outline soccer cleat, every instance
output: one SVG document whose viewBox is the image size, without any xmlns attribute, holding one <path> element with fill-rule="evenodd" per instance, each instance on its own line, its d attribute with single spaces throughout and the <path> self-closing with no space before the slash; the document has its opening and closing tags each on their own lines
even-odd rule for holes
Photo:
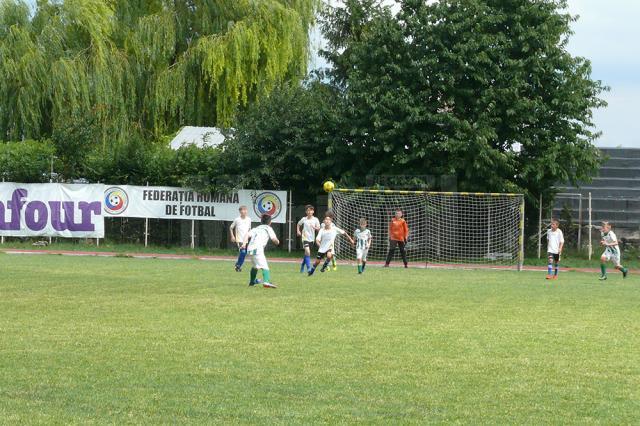
<svg viewBox="0 0 640 426">
<path fill-rule="evenodd" d="M 239 265 L 235 265 L 235 271 L 237 272 L 241 272 L 241 267 Z"/>
<path fill-rule="evenodd" d="M 332 270 L 333 268 L 333 271 L 337 271 L 337 266 L 333 266 Z"/>
<path fill-rule="evenodd" d="M 556 276 L 555 274 L 552 279 L 555 280 L 559 279 L 558 278 L 557 274 Z"/>
<path fill-rule="evenodd" d="M 255 285 L 263 283 L 261 279 L 257 279 L 253 282 L 250 282 L 249 285 L 251 287 L 255 286 Z"/>
<path fill-rule="evenodd" d="M 322 273 L 324 273 L 325 272 L 327 268 L 326 267 L 322 267 L 320 271 Z"/>
<path fill-rule="evenodd" d="M 546 280 L 551 280 L 552 279 L 552 275 L 547 275 L 546 278 Z"/>
<path fill-rule="evenodd" d="M 271 288 L 275 289 L 278 288 L 276 285 L 272 283 L 264 282 L 263 284 L 263 288 Z"/>
<path fill-rule="evenodd" d="M 604 281 L 607 280 L 607 275 L 601 275 L 599 278 L 600 281 Z"/>
<path fill-rule="evenodd" d="M 385 263 L 384 267 L 387 268 L 389 267 L 389 264 L 387 263 Z"/>
<path fill-rule="evenodd" d="M 628 273 L 628 269 L 623 269 L 622 274 L 623 272 L 623 279 L 627 278 Z"/>
<path fill-rule="evenodd" d="M 308 271 L 308 276 L 312 276 L 314 274 L 315 270 L 315 268 L 312 268 L 312 269 Z"/>
</svg>

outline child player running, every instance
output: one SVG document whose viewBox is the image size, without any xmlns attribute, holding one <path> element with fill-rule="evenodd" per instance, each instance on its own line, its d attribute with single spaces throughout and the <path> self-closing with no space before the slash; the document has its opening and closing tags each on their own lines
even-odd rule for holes
<svg viewBox="0 0 640 426">
<path fill-rule="evenodd" d="M 306 267 L 307 270 L 311 270 L 311 262 L 310 258 L 311 254 L 311 249 L 315 241 L 316 231 L 320 230 L 320 223 L 317 217 L 314 216 L 314 207 L 311 205 L 306 205 L 305 210 L 306 216 L 299 220 L 297 224 L 297 235 L 302 238 L 302 243 L 304 250 L 304 257 L 300 268 L 300 272 L 303 273 Z"/>
<path fill-rule="evenodd" d="M 319 247 L 317 257 L 312 268 L 309 270 L 308 275 L 312 276 L 322 259 L 324 259 L 324 263 L 321 269 L 321 272 L 325 272 L 333 256 L 332 249 L 334 241 L 338 235 L 345 235 L 353 246 L 355 244 L 353 239 L 343 230 L 334 225 L 331 217 L 327 216 L 324 220 L 324 226 L 320 231 L 316 239 L 316 243 Z"/>
<path fill-rule="evenodd" d="M 559 264 L 564 243 L 563 233 L 559 228 L 559 221 L 555 219 L 552 219 L 551 224 L 551 228 L 547 230 L 547 235 L 548 247 L 547 251 L 548 259 L 548 273 L 546 277 L 547 280 L 553 279 L 557 279 L 558 277 Z"/>
<path fill-rule="evenodd" d="M 250 279 L 249 286 L 253 286 L 259 283 L 257 276 L 259 270 L 262 270 L 263 280 L 263 287 L 268 288 L 278 288 L 271 281 L 269 266 L 264 253 L 266 246 L 270 239 L 275 245 L 279 245 L 279 241 L 270 225 L 271 223 L 271 217 L 268 213 L 261 216 L 261 224 L 255 228 L 251 229 L 244 238 L 242 248 L 246 249 L 248 255 L 252 257 L 253 266 L 250 272 Z"/>
<path fill-rule="evenodd" d="M 239 215 L 232 223 L 229 229 L 231 241 L 232 243 L 236 243 L 239 250 L 239 253 L 235 267 L 236 272 L 240 272 L 246 256 L 246 249 L 242 249 L 244 238 L 251 229 L 251 219 L 248 215 L 248 209 L 245 205 L 239 207 Z"/>
<path fill-rule="evenodd" d="M 601 257 L 601 275 L 599 279 L 603 281 L 607 279 L 606 262 L 610 261 L 614 263 L 616 269 L 622 272 L 624 278 L 626 278 L 629 270 L 621 265 L 621 252 L 617 238 L 615 234 L 611 229 L 611 223 L 604 221 L 602 224 L 601 233 L 602 239 L 600 243 L 605 249 Z"/>
<path fill-rule="evenodd" d="M 358 274 L 362 274 L 365 269 L 368 251 L 372 243 L 372 235 L 369 229 L 367 229 L 367 221 L 365 218 L 361 218 L 359 222 L 359 228 L 355 229 L 354 235 L 356 242 L 356 254 L 357 262 Z"/>
<path fill-rule="evenodd" d="M 327 269 L 327 270 L 331 271 L 331 270 L 335 271 L 337 270 L 337 266 L 335 250 L 335 241 L 334 239 L 334 244 L 332 244 L 331 249 L 332 254 L 333 254 L 331 258 L 331 268 Z M 335 216 L 332 210 L 328 210 L 325 214 L 325 217 L 329 216 L 332 220 L 332 223 L 335 219 Z"/>
</svg>

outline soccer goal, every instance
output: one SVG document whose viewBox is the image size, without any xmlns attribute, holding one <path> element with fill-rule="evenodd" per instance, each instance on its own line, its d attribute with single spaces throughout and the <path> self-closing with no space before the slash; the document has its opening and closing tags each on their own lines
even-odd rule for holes
<svg viewBox="0 0 640 426">
<path fill-rule="evenodd" d="M 506 266 L 521 269 L 524 256 L 524 197 L 520 194 L 445 192 L 345 189 L 337 188 L 330 193 L 329 205 L 335 216 L 336 224 L 352 234 L 358 226 L 359 218 L 366 218 L 373 237 L 373 243 L 369 251 L 369 260 L 381 260 L 385 258 L 389 247 L 388 226 L 396 210 L 402 210 L 409 227 L 409 234 L 406 251 L 410 263 L 427 264 L 485 265 Z M 355 258 L 355 249 L 344 239 L 337 239 L 336 253 L 340 259 Z M 400 255 L 397 249 L 394 260 L 398 260 Z"/>
</svg>

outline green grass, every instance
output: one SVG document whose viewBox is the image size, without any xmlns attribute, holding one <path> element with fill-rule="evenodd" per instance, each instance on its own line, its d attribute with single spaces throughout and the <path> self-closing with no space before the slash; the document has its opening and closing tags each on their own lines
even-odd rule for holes
<svg viewBox="0 0 640 426">
<path fill-rule="evenodd" d="M 42 238 L 23 240 L 12 238 L 0 246 L 0 250 L 6 249 L 47 250 L 82 251 L 113 252 L 121 254 L 151 253 L 156 254 L 171 254 L 201 256 L 211 255 L 224 256 L 234 256 L 238 253 L 233 249 L 211 249 L 203 247 L 198 247 L 194 250 L 189 247 L 152 245 L 148 247 L 138 244 L 125 244 L 112 241 L 101 240 L 99 247 L 95 245 L 95 240 L 68 240 L 62 239 L 54 242 L 49 246 L 42 247 L 33 246 L 33 242 Z M 562 258 L 562 267 L 571 268 L 599 268 L 600 246 L 594 246 L 594 253 L 591 261 L 584 251 L 581 252 L 566 250 Z M 627 251 L 626 249 L 623 253 L 623 264 L 633 269 L 640 269 L 640 261 L 637 250 Z M 293 258 L 300 258 L 302 250 L 298 249 L 290 253 L 286 250 L 279 248 L 274 248 L 269 251 L 270 257 Z M 547 266 L 546 253 L 543 252 L 540 260 L 532 253 L 528 254 L 525 260 L 525 266 Z"/>
<path fill-rule="evenodd" d="M 247 274 L 234 273 L 230 262 L 49 256 L 0 255 L 0 423 L 275 423 L 288 424 L 365 422 L 381 424 L 438 422 L 531 424 L 550 423 L 637 423 L 640 413 L 640 279 L 636 275 L 624 281 L 612 271 L 606 284 L 598 282 L 596 274 L 566 273 L 557 282 L 545 282 L 543 273 L 491 271 L 410 270 L 371 268 L 361 277 L 350 267 L 308 278 L 296 273 L 297 265 L 273 264 L 273 277 L 280 289 L 246 288 Z"/>
</svg>

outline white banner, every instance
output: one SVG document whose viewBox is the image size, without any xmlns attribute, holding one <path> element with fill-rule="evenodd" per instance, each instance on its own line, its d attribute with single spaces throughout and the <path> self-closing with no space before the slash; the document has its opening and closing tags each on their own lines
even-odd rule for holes
<svg viewBox="0 0 640 426">
<path fill-rule="evenodd" d="M 228 194 L 208 193 L 199 193 L 188 189 L 172 187 L 123 186 L 105 186 L 104 197 L 104 216 L 121 217 L 201 220 L 216 220 L 231 221 L 238 216 L 238 210 L 240 206 L 247 206 L 251 220 L 258 222 L 262 213 L 270 213 L 273 223 L 285 223 L 287 212 L 287 191 L 281 191 L 239 190 Z"/>
<path fill-rule="evenodd" d="M 104 185 L 41 184 L 0 183 L 0 236 L 24 236 L 81 237 L 104 238 L 104 220 L 102 204 L 104 189 Z"/>
</svg>

